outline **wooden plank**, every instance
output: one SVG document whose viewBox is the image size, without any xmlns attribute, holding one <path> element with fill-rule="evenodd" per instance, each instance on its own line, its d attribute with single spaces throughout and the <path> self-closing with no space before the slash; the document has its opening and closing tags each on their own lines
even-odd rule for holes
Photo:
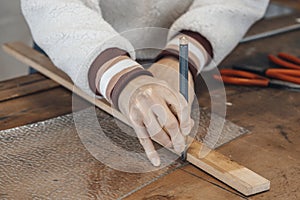
<svg viewBox="0 0 300 200">
<path fill-rule="evenodd" d="M 16 98 L 8 101 L 0 102 L 0 130 L 3 130 L 36 122 L 45 120 L 62 115 L 68 114 L 72 112 L 72 109 L 76 110 L 80 110 L 90 106 L 92 106 L 81 98 L 77 97 L 73 101 L 76 101 L 75 107 L 72 106 L 72 94 L 61 87 L 57 87 L 50 90 L 29 95 L 24 96 L 21 98 Z"/>
<path fill-rule="evenodd" d="M 26 95 L 32 94 L 40 91 L 44 91 L 52 88 L 59 87 L 59 84 L 49 79 L 44 80 L 38 81 L 31 83 L 33 84 L 19 85 L 16 87 L 0 91 L 0 102 L 3 101 L 9 100 L 11 99 L 20 97 Z"/>
<path fill-rule="evenodd" d="M 12 79 L 3 81 L 0 82 L 0 93 L 3 90 L 5 90 L 13 88 L 20 86 L 29 84 L 37 81 L 44 80 L 47 78 L 39 73 L 35 73 L 33 74 L 27 75 Z"/>
<path fill-rule="evenodd" d="M 188 150 L 187 160 L 191 163 L 223 182 L 245 195 L 251 195 L 268 190 L 270 187 L 270 181 L 250 170 L 240 165 L 214 150 L 210 151 L 208 155 L 204 157 L 199 154 L 200 149 L 205 148 L 203 144 L 197 141 L 194 141 Z M 93 104 L 127 124 L 130 125 L 125 117 L 120 112 L 114 111 L 106 101 L 93 98 L 82 91 L 78 87 L 74 86 L 70 79 L 61 70 L 57 69 L 47 57 L 27 46 L 18 42 L 4 44 L 3 48 L 6 52 L 13 56 L 22 62 L 33 67 L 39 71 L 80 96 Z"/>
<path fill-rule="evenodd" d="M 187 200 L 185 199 L 194 200 L 204 199 L 207 200 L 223 200 L 227 199 L 234 200 L 241 200 L 241 197 L 233 193 L 219 187 L 215 185 L 211 185 L 210 183 L 188 173 L 182 170 L 177 170 L 172 173 L 166 176 L 161 178 L 140 190 L 130 195 L 125 197 L 124 200 Z"/>
<path fill-rule="evenodd" d="M 263 174 L 271 181 L 273 189 L 268 192 L 251 197 L 251 200 L 257 199 L 262 200 L 276 199 L 280 200 L 285 199 L 292 200 L 296 200 L 300 199 L 300 139 L 299 135 L 300 109 L 300 93 L 287 90 L 266 88 L 258 91 L 254 89 L 248 92 L 237 95 L 231 95 L 227 96 L 227 100 L 235 105 L 228 110 L 227 115 L 230 120 L 237 121 L 243 126 L 248 127 L 252 133 L 233 142 L 229 145 L 225 146 L 218 150 L 224 154 L 238 160 L 242 164 L 256 170 L 256 172 Z M 279 50 L 289 51 L 289 44 L 285 47 L 281 46 Z M 228 90 L 236 91 L 236 87 L 229 86 Z M 250 98 L 252 97 L 260 97 L 258 98 Z"/>
<path fill-rule="evenodd" d="M 271 0 L 271 2 L 274 2 L 284 6 L 287 6 L 295 9 L 300 10 L 300 0 Z"/>
</svg>

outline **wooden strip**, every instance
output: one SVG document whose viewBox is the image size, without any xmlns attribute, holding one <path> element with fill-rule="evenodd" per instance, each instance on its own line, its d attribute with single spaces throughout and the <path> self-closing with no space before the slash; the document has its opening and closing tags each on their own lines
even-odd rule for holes
<svg viewBox="0 0 300 200">
<path fill-rule="evenodd" d="M 230 159 L 214 150 L 212 150 L 205 156 L 199 155 L 200 150 L 206 148 L 203 144 L 198 141 L 193 141 L 192 144 L 188 150 L 187 160 L 191 163 L 228 185 L 245 195 L 251 195 L 268 190 L 270 187 L 270 181 L 243 166 L 242 166 L 237 163 L 230 160 Z M 51 61 L 47 57 L 27 46 L 18 42 L 4 44 L 3 48 L 6 52 L 13 56 L 22 62 L 33 67 L 39 71 L 62 85 L 93 104 L 127 124 L 130 125 L 125 117 L 119 112 L 110 107 L 110 106 L 106 101 L 94 98 L 88 95 L 75 86 L 67 75 L 53 65 Z"/>
<path fill-rule="evenodd" d="M 0 92 L 0 102 L 27 95 L 32 94 L 37 92 L 46 90 L 51 89 L 57 87 L 61 86 L 60 85 L 52 80 L 48 79 L 44 80 L 43 80 L 31 83 L 32 84 L 20 85 L 18 86 L 13 88 L 4 90 Z"/>
<path fill-rule="evenodd" d="M 39 73 L 35 73 L 33 74 L 27 75 L 12 79 L 3 81 L 0 82 L 0 93 L 3 90 L 5 90 L 17 87 L 23 85 L 29 84 L 37 81 L 44 80 L 47 78 Z"/>
<path fill-rule="evenodd" d="M 250 195 L 265 191 L 270 189 L 270 181 L 266 179 L 245 167 L 240 165 L 229 158 L 220 153 L 216 151 L 212 151 L 202 158 L 202 156 L 198 153 L 201 151 L 205 153 L 205 146 L 197 141 L 193 141 L 188 150 L 187 160 L 191 163 L 208 173 L 212 175 L 221 181 L 245 195 L 247 196 Z"/>
<path fill-rule="evenodd" d="M 130 125 L 125 117 L 119 112 L 113 109 L 107 101 L 103 99 L 96 99 L 88 95 L 73 84 L 71 79 L 62 71 L 55 67 L 51 61 L 44 55 L 36 51 L 24 44 L 19 42 L 4 44 L 3 47 L 4 51 L 10 54 L 20 61 L 34 68 L 40 72 L 58 83 L 64 87 L 75 93 L 91 103 L 95 105 L 106 112 L 114 116 L 128 125 Z"/>
</svg>

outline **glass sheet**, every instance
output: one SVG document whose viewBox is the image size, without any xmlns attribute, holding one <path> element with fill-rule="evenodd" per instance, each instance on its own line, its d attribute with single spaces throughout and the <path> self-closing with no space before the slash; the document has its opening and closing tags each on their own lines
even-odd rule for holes
<svg viewBox="0 0 300 200">
<path fill-rule="evenodd" d="M 109 162 L 124 163 L 119 161 L 125 158 L 130 158 L 131 152 L 135 152 L 139 153 L 138 161 L 133 166 L 131 162 L 125 160 L 126 165 L 137 171 L 142 168 L 147 169 L 152 167 L 144 154 L 143 150 L 136 137 L 131 137 L 126 133 L 134 133 L 132 129 L 98 109 L 92 107 L 80 112 L 63 116 L 37 123 L 2 131 L 0 133 L 0 199 L 105 199 L 105 200 L 122 198 L 180 167 L 185 164 L 177 160 L 168 166 L 170 159 L 174 159 L 174 155 L 168 151 L 161 152 L 163 168 L 145 173 L 131 173 L 117 170 L 108 166 L 93 157 L 86 147 L 99 149 L 99 154 L 106 155 L 104 163 L 108 160 Z M 248 131 L 228 121 L 225 121 L 225 127 L 216 144 L 214 139 L 211 143 L 209 138 L 214 135 L 214 131 L 211 131 L 211 136 L 206 137 L 207 128 L 210 123 L 211 115 L 201 110 L 201 113 L 196 138 L 216 147 L 221 145 L 247 132 Z M 102 146 L 97 145 L 97 140 L 102 140 L 104 137 L 109 138 L 112 143 L 127 151 L 123 154 L 117 154 L 111 147 L 111 143 L 103 143 Z M 95 113 L 97 122 L 91 120 L 89 115 Z M 214 115 L 216 125 L 223 119 Z M 103 134 L 98 134 L 98 126 L 100 126 Z M 82 138 L 82 133 L 90 137 Z M 77 128 L 81 129 L 79 135 Z M 156 148 L 160 148 L 157 144 Z"/>
<path fill-rule="evenodd" d="M 106 199 L 117 199 L 145 185 L 170 172 L 181 165 L 179 161 L 159 170 L 146 173 L 131 173 L 115 170 L 105 165 L 93 157 L 86 149 L 80 140 L 75 127 L 72 114 L 70 114 L 42 122 L 2 131 L 0 133 L 0 199 Z M 111 117 L 97 109 L 97 115 L 100 123 L 107 124 Z M 112 124 L 108 124 L 108 126 L 104 126 L 108 135 L 112 130 L 117 137 L 120 130 Z M 126 141 L 125 143 L 138 146 L 138 141 Z M 118 140 L 121 138 L 115 137 L 114 140 Z M 136 140 L 134 137 L 130 139 Z"/>
</svg>

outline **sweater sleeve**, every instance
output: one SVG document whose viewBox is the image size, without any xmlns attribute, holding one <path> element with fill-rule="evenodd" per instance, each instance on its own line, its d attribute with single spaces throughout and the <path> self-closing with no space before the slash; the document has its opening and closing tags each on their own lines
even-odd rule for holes
<svg viewBox="0 0 300 200">
<path fill-rule="evenodd" d="M 179 32 L 186 31 L 194 32 L 198 33 L 200 37 L 207 39 L 212 47 L 212 54 L 213 58 L 203 69 L 204 71 L 212 69 L 216 66 L 232 51 L 242 38 L 254 22 L 262 18 L 269 2 L 269 0 L 232 0 L 228 1 L 224 0 L 195 0 L 188 11 L 175 21 L 171 27 L 168 38 L 170 40 L 176 36 Z"/>
<path fill-rule="evenodd" d="M 96 94 L 91 90 L 89 70 L 92 64 L 97 65 L 96 61 L 100 54 L 109 49 L 119 49 L 114 52 L 121 52 L 115 55 L 116 57 L 126 54 L 135 60 L 134 49 L 128 40 L 121 36 L 103 19 L 98 1 L 92 0 L 21 0 L 22 11 L 29 26 L 34 40 L 47 54 L 54 64 L 70 76 L 74 83 L 84 91 L 91 95 Z M 106 63 L 103 60 L 99 63 Z M 111 57 L 106 59 L 112 59 Z"/>
</svg>

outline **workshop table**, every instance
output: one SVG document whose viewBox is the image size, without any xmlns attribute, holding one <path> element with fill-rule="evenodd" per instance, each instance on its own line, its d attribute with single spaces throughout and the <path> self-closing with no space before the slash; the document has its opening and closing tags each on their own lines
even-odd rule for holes
<svg viewBox="0 0 300 200">
<path fill-rule="evenodd" d="M 181 199 L 295 199 L 300 199 L 300 139 L 299 135 L 300 113 L 300 92 L 279 89 L 233 86 L 226 87 L 228 105 L 227 110 L 227 119 L 250 130 L 251 132 L 219 148 L 218 151 L 263 176 L 271 181 L 271 190 L 251 197 L 246 197 L 230 188 L 192 165 L 184 166 L 160 178 L 154 182 L 141 188 L 125 199 L 150 199 L 157 200 L 166 199 L 170 200 Z M 72 93 L 38 73 L 0 82 L 0 129 L 3 130 L 44 120 L 67 114 L 72 112 Z M 231 55 L 220 66 L 229 66 L 233 63 L 243 63 L 261 65 L 268 65 L 267 56 L 270 53 L 276 54 L 281 51 L 300 56 L 300 32 L 297 31 L 245 44 L 239 45 Z M 273 20 L 260 22 L 249 32 L 253 33 L 293 23 L 292 18 L 300 15 L 295 14 L 291 17 L 283 17 Z M 209 98 L 207 92 L 201 87 L 197 87 L 197 94 L 199 94 L 199 104 L 204 107 L 209 107 Z M 77 96 L 74 110 L 80 110 L 92 106 Z M 5 198 L 5 194 L 0 194 L 0 198 Z M 198 86 L 202 80 L 198 80 Z M 26 188 L 18 188 L 22 190 Z"/>
</svg>

